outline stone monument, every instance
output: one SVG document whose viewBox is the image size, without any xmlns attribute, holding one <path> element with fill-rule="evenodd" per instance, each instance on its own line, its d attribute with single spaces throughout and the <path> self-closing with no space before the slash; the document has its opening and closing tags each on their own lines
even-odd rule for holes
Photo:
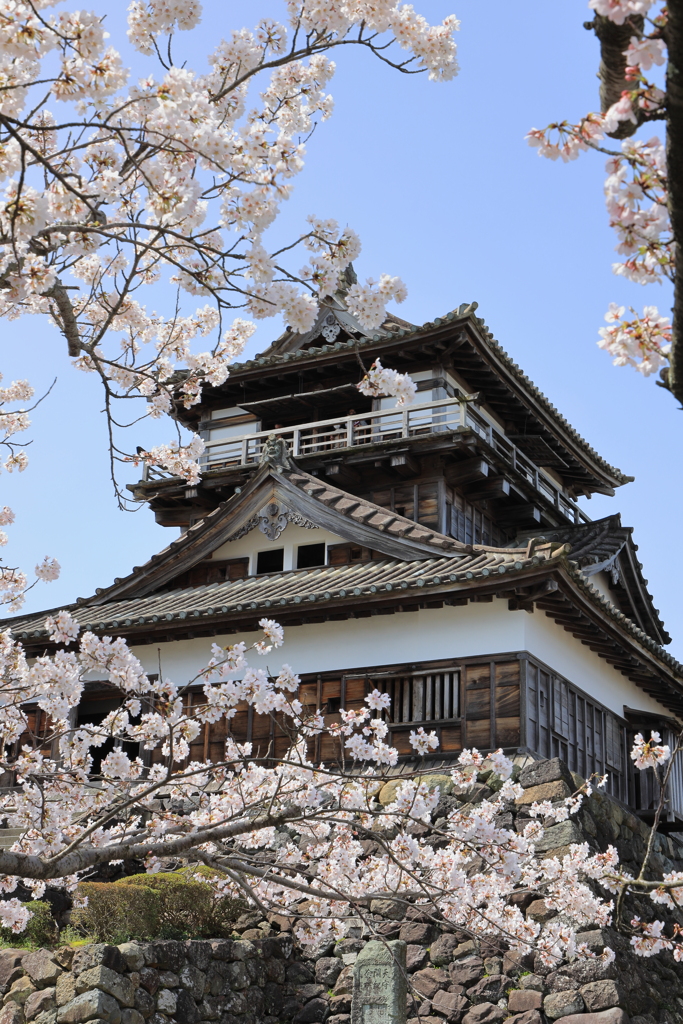
<svg viewBox="0 0 683 1024">
<path fill-rule="evenodd" d="M 384 942 L 372 940 L 359 953 L 354 966 L 351 1024 L 406 1024 L 406 943 L 399 940 Z"/>
</svg>

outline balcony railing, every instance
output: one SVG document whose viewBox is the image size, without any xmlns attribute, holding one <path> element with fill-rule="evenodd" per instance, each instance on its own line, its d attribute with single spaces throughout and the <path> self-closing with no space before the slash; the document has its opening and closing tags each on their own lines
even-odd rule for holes
<svg viewBox="0 0 683 1024">
<path fill-rule="evenodd" d="M 291 455 L 296 458 L 416 437 L 446 433 L 469 428 L 481 438 L 515 471 L 566 518 L 574 523 L 590 521 L 586 514 L 552 482 L 496 427 L 475 408 L 472 402 L 461 398 L 434 401 L 404 408 L 361 413 L 277 429 L 277 435 L 287 441 Z M 205 453 L 199 460 L 203 472 L 257 464 L 264 445 L 272 431 L 261 431 L 207 441 Z M 144 467 L 143 480 L 169 479 L 172 475 L 153 467 Z"/>
</svg>

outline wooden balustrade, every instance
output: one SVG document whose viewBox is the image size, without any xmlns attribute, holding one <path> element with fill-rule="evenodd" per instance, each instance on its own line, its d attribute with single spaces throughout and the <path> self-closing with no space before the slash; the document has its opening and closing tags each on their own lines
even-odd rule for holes
<svg viewBox="0 0 683 1024">
<path fill-rule="evenodd" d="M 354 414 L 349 416 L 299 424 L 278 429 L 276 434 L 286 440 L 292 456 L 298 458 L 420 436 L 470 429 L 563 516 L 576 523 L 589 521 L 589 517 L 555 484 L 540 472 L 537 466 L 514 445 L 471 401 L 464 398 L 454 398 L 434 401 L 408 407 Z M 199 464 L 204 472 L 257 464 L 266 441 L 273 431 L 260 431 L 236 436 L 208 440 Z M 170 478 L 170 474 L 156 468 L 145 467 L 143 481 Z"/>
</svg>

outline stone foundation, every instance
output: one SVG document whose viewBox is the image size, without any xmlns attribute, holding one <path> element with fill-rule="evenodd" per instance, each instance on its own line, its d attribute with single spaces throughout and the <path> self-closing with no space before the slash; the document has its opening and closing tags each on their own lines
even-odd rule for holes
<svg viewBox="0 0 683 1024">
<path fill-rule="evenodd" d="M 371 928 L 387 942 L 369 946 L 371 931 L 359 919 L 352 923 L 349 938 L 313 951 L 294 948 L 289 918 L 250 911 L 236 922 L 235 939 L 140 942 L 38 951 L 0 950 L 0 1024 L 305 1024 L 457 1024 L 627 1024 L 677 1024 L 683 1024 L 683 968 L 667 953 L 646 960 L 633 956 L 627 939 L 607 929 L 579 936 L 596 952 L 608 945 L 618 954 L 615 963 L 575 962 L 551 971 L 533 956 L 523 957 L 459 933 L 443 932 L 418 907 L 400 909 L 390 901 L 378 900 L 371 905 Z M 636 872 L 650 832 L 642 822 L 602 793 L 595 793 L 573 819 L 547 829 L 539 848 L 543 856 L 564 853 L 569 843 L 587 841 L 596 850 L 615 844 L 625 865 Z M 556 759 L 525 766 L 519 778 L 525 794 L 501 813 L 501 826 L 520 829 L 528 820 L 527 808 L 535 800 L 562 799 L 577 785 L 564 764 Z M 657 835 L 654 870 L 683 870 L 681 847 L 669 837 Z M 521 905 L 526 915 L 541 922 L 553 916 L 541 899 L 529 895 Z M 491 797 L 497 781 L 484 773 L 467 795 L 472 803 Z M 462 801 L 444 778 L 436 820 Z M 648 921 L 659 909 L 646 899 L 633 901 L 633 911 Z"/>
</svg>

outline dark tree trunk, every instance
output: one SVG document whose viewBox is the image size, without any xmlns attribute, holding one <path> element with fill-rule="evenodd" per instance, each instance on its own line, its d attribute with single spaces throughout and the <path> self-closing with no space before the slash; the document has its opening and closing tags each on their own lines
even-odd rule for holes
<svg viewBox="0 0 683 1024">
<path fill-rule="evenodd" d="M 634 87 L 633 83 L 626 80 L 625 75 L 627 64 L 624 54 L 628 47 L 632 36 L 642 36 L 644 21 L 642 16 L 632 16 L 621 27 L 603 16 L 596 14 L 592 22 L 586 22 L 585 27 L 594 31 L 600 42 L 601 58 L 598 74 L 600 81 L 600 98 L 601 112 L 605 113 L 610 106 L 619 101 L 623 91 L 631 91 Z M 609 133 L 612 138 L 626 138 L 634 133 L 638 126 L 631 121 L 621 121 L 615 132 Z"/>
<path fill-rule="evenodd" d="M 675 267 L 683 266 L 683 0 L 670 0 L 668 7 L 668 24 L 666 30 L 666 40 L 668 48 L 668 61 L 666 81 L 667 102 L 667 138 L 666 145 L 668 188 L 668 201 L 674 244 L 674 255 Z M 667 383 L 669 388 L 683 406 L 683 287 L 676 277 L 674 284 L 673 327 L 673 339 Z"/>
</svg>

